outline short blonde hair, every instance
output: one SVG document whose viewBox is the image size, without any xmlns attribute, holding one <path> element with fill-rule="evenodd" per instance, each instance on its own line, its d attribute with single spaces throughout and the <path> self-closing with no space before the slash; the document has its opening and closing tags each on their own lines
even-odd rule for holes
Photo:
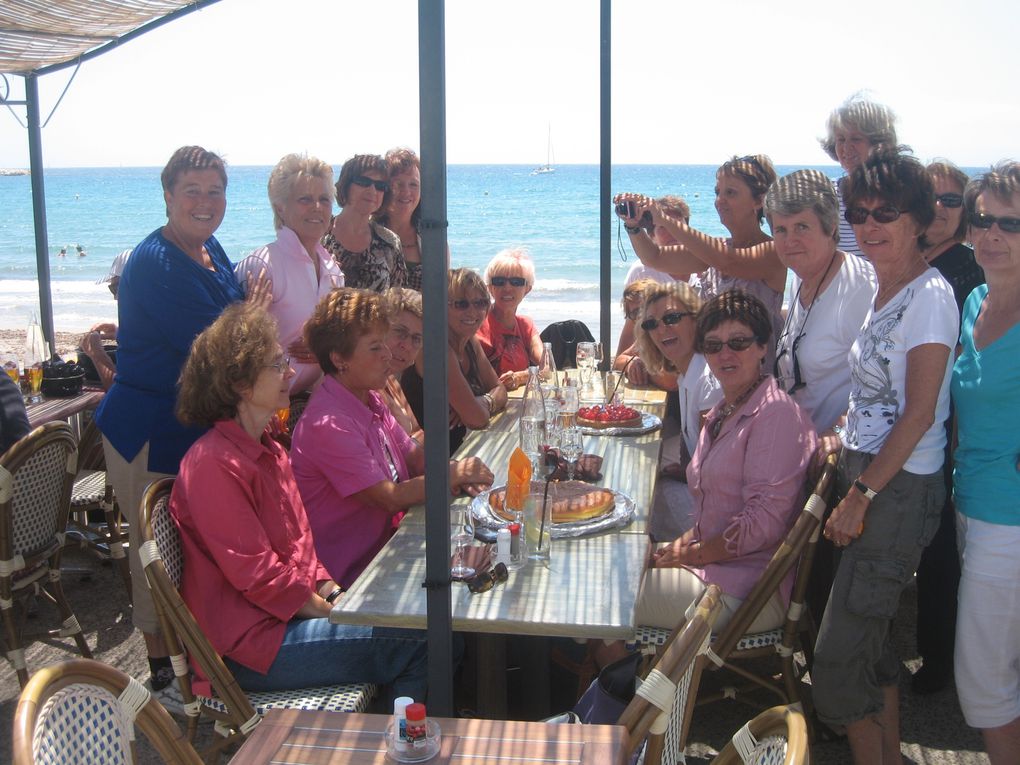
<svg viewBox="0 0 1020 765">
<path fill-rule="evenodd" d="M 254 386 L 261 371 L 269 363 L 278 346 L 276 320 L 265 310 L 245 302 L 229 305 L 218 318 L 195 338 L 181 374 L 176 411 L 177 417 L 183 424 L 210 427 L 216 422 L 236 416 L 241 391 Z"/>
<path fill-rule="evenodd" d="M 333 374 L 338 371 L 331 358 L 333 351 L 346 360 L 352 355 L 360 338 L 377 328 L 386 333 L 389 327 L 389 313 L 387 303 L 382 295 L 372 291 L 350 288 L 340 288 L 332 291 L 320 300 L 304 327 L 304 339 L 325 374 Z"/>
<path fill-rule="evenodd" d="M 492 258 L 486 268 L 484 277 L 486 285 L 491 284 L 492 276 L 508 275 L 519 270 L 521 274 L 525 279 L 528 287 L 533 288 L 536 276 L 534 264 L 527 247 L 515 247 L 502 250 Z"/>
<path fill-rule="evenodd" d="M 685 311 L 696 314 L 702 306 L 702 300 L 696 291 L 686 282 L 676 281 L 664 284 L 654 282 L 644 290 L 643 315 L 651 305 L 665 299 L 671 299 L 681 305 Z M 639 320 L 635 325 L 635 343 L 640 356 L 647 369 L 653 373 L 664 371 L 674 372 L 678 371 L 674 365 L 660 350 L 648 332 L 643 329 Z M 690 320 L 696 320 L 693 315 Z"/>
<path fill-rule="evenodd" d="M 335 200 L 335 190 L 333 186 L 333 170 L 329 164 L 315 157 L 297 154 L 288 154 L 281 159 L 271 172 L 268 183 L 268 194 L 274 216 L 274 226 L 277 231 L 285 225 L 277 209 L 286 205 L 292 195 L 295 182 L 301 178 L 319 178 L 324 180 L 331 200 Z"/>
</svg>

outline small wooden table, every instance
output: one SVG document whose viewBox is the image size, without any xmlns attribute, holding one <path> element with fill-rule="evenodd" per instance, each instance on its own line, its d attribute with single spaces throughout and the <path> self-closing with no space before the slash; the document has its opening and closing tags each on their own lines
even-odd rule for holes
<svg viewBox="0 0 1020 765">
<path fill-rule="evenodd" d="M 105 391 L 97 388 L 84 388 L 79 394 L 69 397 L 44 397 L 40 403 L 25 404 L 30 425 L 34 428 L 52 421 L 67 420 L 89 409 L 94 409 L 103 398 Z"/>
<path fill-rule="evenodd" d="M 439 723 L 442 736 L 440 753 L 428 761 L 428 765 L 519 765 L 523 763 L 573 763 L 581 765 L 623 765 L 627 740 L 626 728 L 615 725 L 553 725 L 541 723 L 493 720 L 434 718 Z M 270 709 L 231 760 L 231 765 L 260 765 L 292 763 L 296 765 L 394 765 L 395 761 L 387 758 L 383 732 L 392 719 L 387 715 Z"/>
</svg>

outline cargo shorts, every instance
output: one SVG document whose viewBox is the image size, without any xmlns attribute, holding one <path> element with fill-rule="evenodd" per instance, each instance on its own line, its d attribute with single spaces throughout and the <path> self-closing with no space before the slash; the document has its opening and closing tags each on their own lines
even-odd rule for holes
<svg viewBox="0 0 1020 765">
<path fill-rule="evenodd" d="M 863 535 L 836 554 L 834 579 L 829 599 L 819 630 L 811 676 L 815 704 L 821 721 L 831 725 L 846 725 L 882 712 L 884 687 L 898 684 L 900 664 L 891 642 L 890 625 L 898 610 L 901 593 L 915 573 L 923 551 L 936 533 L 945 499 L 945 485 L 942 470 L 925 476 L 900 470 L 871 503 L 865 516 Z M 844 449 L 837 468 L 836 496 L 842 498 L 871 461 L 873 455 Z"/>
</svg>

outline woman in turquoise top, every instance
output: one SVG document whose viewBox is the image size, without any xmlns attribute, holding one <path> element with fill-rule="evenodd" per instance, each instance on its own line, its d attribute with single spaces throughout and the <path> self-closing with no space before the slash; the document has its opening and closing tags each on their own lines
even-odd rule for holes
<svg viewBox="0 0 1020 765">
<path fill-rule="evenodd" d="M 956 686 L 967 723 L 982 730 L 991 765 L 1020 762 L 1020 556 L 1016 552 L 1020 543 L 1020 322 L 1020 163 L 1005 160 L 966 186 L 965 197 L 976 261 L 984 270 L 988 283 L 973 290 L 964 307 L 961 337 L 962 350 L 953 370 L 952 393 L 956 408 L 959 444 L 955 453 L 954 487 L 962 564 L 955 655 Z"/>
</svg>

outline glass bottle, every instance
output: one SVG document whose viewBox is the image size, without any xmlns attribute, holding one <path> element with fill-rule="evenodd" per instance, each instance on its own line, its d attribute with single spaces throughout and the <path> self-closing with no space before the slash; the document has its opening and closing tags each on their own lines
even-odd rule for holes
<svg viewBox="0 0 1020 765">
<path fill-rule="evenodd" d="M 551 342 L 546 342 L 543 346 L 543 350 L 539 365 L 539 377 L 543 385 L 557 385 L 557 370 Z"/>
<path fill-rule="evenodd" d="M 528 380 L 524 393 L 522 404 L 522 412 L 519 425 L 521 450 L 528 456 L 532 463 L 532 476 L 542 475 L 541 466 L 544 457 L 543 448 L 547 443 L 546 430 L 546 413 L 544 396 L 541 388 L 537 366 L 530 366 Z"/>
</svg>

